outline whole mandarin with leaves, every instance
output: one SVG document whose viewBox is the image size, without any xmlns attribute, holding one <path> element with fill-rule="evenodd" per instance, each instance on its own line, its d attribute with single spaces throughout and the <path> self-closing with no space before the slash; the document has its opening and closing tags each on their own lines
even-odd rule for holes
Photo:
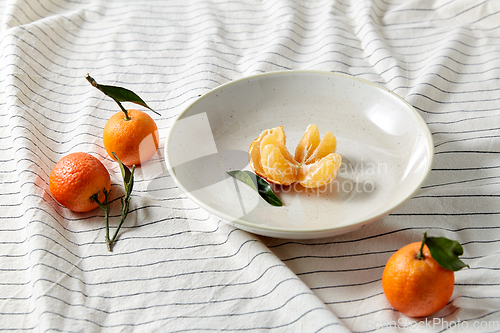
<svg viewBox="0 0 500 333">
<path fill-rule="evenodd" d="M 92 198 L 93 195 L 97 195 L 98 200 L 102 202 L 105 200 L 105 196 L 104 191 L 109 192 L 111 183 L 109 173 L 105 166 L 96 158 L 88 153 L 80 152 L 76 152 L 65 156 L 59 160 L 51 170 L 49 185 L 50 191 L 55 200 L 65 207 L 76 212 L 86 212 L 94 209 L 99 206 Z"/>
<path fill-rule="evenodd" d="M 147 161 L 156 153 L 159 143 L 159 135 L 157 126 L 154 120 L 147 114 L 139 110 L 129 109 L 126 114 L 121 111 L 114 114 L 106 123 L 103 132 L 103 142 L 106 150 L 110 157 L 116 160 L 112 154 L 114 152 L 124 165 L 130 166 L 135 165 L 139 165 Z"/>
<path fill-rule="evenodd" d="M 449 301 L 453 293 L 454 287 L 454 272 L 444 268 L 433 259 L 427 245 L 422 246 L 422 242 L 414 242 L 403 247 L 393 254 L 388 261 L 385 267 L 382 278 L 382 284 L 385 295 L 390 304 L 398 311 L 411 317 L 424 317 L 432 314 L 444 308 Z M 421 255 L 419 255 L 420 249 L 422 249 Z"/>
</svg>

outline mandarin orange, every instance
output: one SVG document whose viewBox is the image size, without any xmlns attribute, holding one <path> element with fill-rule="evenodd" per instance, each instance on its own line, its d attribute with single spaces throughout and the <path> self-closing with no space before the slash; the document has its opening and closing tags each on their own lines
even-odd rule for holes
<svg viewBox="0 0 500 333">
<path fill-rule="evenodd" d="M 127 166 L 138 165 L 147 161 L 156 153 L 159 143 L 159 135 L 156 123 L 148 114 L 139 110 L 131 109 L 127 111 L 129 119 L 128 120 L 122 111 L 116 113 L 106 122 L 103 132 L 103 140 L 104 146 L 109 156 L 115 159 L 111 152 L 115 152 L 118 158 Z"/>
<path fill-rule="evenodd" d="M 382 278 L 382 286 L 387 299 L 394 308 L 402 313 L 412 317 L 424 317 L 432 314 L 444 308 L 450 299 L 454 289 L 454 272 L 442 267 L 433 259 L 426 244 L 422 250 L 423 259 L 418 258 L 419 251 L 422 245 L 422 242 L 414 242 L 403 247 L 392 255 L 388 261 L 385 267 Z"/>
<path fill-rule="evenodd" d="M 79 152 L 67 155 L 57 162 L 51 171 L 49 185 L 50 191 L 56 201 L 72 211 L 79 212 L 87 212 L 99 206 L 91 197 L 95 194 L 100 202 L 104 202 L 105 198 L 104 190 L 109 192 L 111 183 L 109 173 L 103 164 L 95 157 L 87 153 Z"/>
<path fill-rule="evenodd" d="M 273 183 L 281 185 L 290 185 L 296 182 L 305 187 L 312 188 L 320 187 L 331 183 L 336 177 L 342 161 L 341 156 L 335 152 L 336 148 L 336 140 L 331 132 L 327 132 L 321 141 L 317 125 L 309 125 L 298 145 L 295 151 L 295 156 L 291 155 L 286 147 L 286 136 L 282 126 L 264 130 L 257 139 L 252 142 L 249 149 L 249 164 L 255 173 Z"/>
</svg>

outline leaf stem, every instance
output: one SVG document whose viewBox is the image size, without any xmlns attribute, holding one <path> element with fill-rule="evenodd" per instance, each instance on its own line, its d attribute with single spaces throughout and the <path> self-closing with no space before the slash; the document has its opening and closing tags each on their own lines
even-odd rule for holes
<svg viewBox="0 0 500 333">
<path fill-rule="evenodd" d="M 428 232 L 424 231 L 422 241 L 421 246 L 418 253 L 417 254 L 417 259 L 422 260 L 424 259 L 423 250 L 423 248 L 425 244 L 427 237 L 427 233 Z"/>
<path fill-rule="evenodd" d="M 121 110 L 125 115 L 124 120 L 127 121 L 131 120 L 130 116 L 128 115 L 128 111 L 124 108 L 120 102 L 114 98 L 112 98 L 119 106 Z"/>
<path fill-rule="evenodd" d="M 135 165 L 132 166 L 132 170 L 129 170 L 121 161 L 117 156 L 115 152 L 112 152 L 112 154 L 118 162 L 119 164 L 123 180 L 125 191 L 125 197 L 121 197 L 121 217 L 119 225 L 118 225 L 112 238 L 109 240 L 109 225 L 107 222 L 106 225 L 107 231 L 106 236 L 106 240 L 110 253 L 112 250 L 112 244 L 115 242 L 120 229 L 124 222 L 129 212 L 129 206 L 131 198 L 131 195 L 133 188 Z"/>
<path fill-rule="evenodd" d="M 125 220 L 129 212 L 129 204 L 131 199 L 131 195 L 132 189 L 129 185 L 131 183 L 130 180 L 133 181 L 133 176 L 135 169 L 135 164 L 132 168 L 130 179 L 128 183 L 127 182 L 125 178 L 124 180 L 125 184 L 126 194 L 125 198 L 121 197 L 121 219 L 119 224 L 114 234 L 112 240 L 111 238 L 110 243 L 112 243 L 115 241 L 119 231 Z"/>
<path fill-rule="evenodd" d="M 105 200 L 104 204 L 99 201 L 98 197 L 98 193 L 92 195 L 90 198 L 92 201 L 96 202 L 100 209 L 104 211 L 105 215 L 105 225 L 106 231 L 105 240 L 107 245 L 108 251 L 112 252 L 111 248 L 111 244 L 109 236 L 109 211 L 110 213 L 109 202 L 108 197 L 110 192 L 103 188 L 103 192 L 105 196 Z"/>
<path fill-rule="evenodd" d="M 93 87 L 98 88 L 98 84 L 97 83 L 88 73 L 86 76 L 87 81 L 93 86 Z"/>
</svg>

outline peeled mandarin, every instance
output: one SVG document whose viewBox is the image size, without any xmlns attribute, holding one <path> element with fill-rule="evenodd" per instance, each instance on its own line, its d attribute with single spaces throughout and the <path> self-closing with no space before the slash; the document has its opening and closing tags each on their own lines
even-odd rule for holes
<svg viewBox="0 0 500 333">
<path fill-rule="evenodd" d="M 255 173 L 273 183 L 281 185 L 290 185 L 296 182 L 300 183 L 302 186 L 310 188 L 317 188 L 331 183 L 336 177 L 342 161 L 341 155 L 335 153 L 336 147 L 336 140 L 331 132 L 327 132 L 322 139 L 320 139 L 319 128 L 313 124 L 308 126 L 295 151 L 295 156 L 291 155 L 286 147 L 286 136 L 282 126 L 264 130 L 257 139 L 252 142 L 249 149 L 249 164 Z"/>
</svg>

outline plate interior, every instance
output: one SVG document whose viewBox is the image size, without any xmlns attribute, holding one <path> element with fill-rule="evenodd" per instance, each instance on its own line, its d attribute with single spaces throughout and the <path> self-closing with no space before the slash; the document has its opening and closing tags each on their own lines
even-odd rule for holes
<svg viewBox="0 0 500 333">
<path fill-rule="evenodd" d="M 167 163 L 172 176 L 189 197 L 205 209 L 243 229 L 267 236 L 297 238 L 325 237 L 350 231 L 389 213 L 413 195 L 427 178 L 432 163 L 433 147 L 431 136 L 425 123 L 412 107 L 396 95 L 374 84 L 348 76 L 321 72 L 280 72 L 246 78 L 223 85 L 202 96 L 182 113 L 172 128 L 165 146 Z M 330 130 L 337 139 L 337 152 L 342 155 L 343 162 L 336 179 L 331 185 L 317 189 L 306 189 L 300 186 L 275 187 L 275 191 L 284 203 L 284 207 L 273 207 L 262 200 L 250 187 L 229 177 L 226 172 L 232 170 L 249 169 L 247 152 L 250 144 L 265 129 L 283 125 L 287 138 L 287 146 L 292 155 L 309 123 L 318 125 L 321 135 Z"/>
</svg>

